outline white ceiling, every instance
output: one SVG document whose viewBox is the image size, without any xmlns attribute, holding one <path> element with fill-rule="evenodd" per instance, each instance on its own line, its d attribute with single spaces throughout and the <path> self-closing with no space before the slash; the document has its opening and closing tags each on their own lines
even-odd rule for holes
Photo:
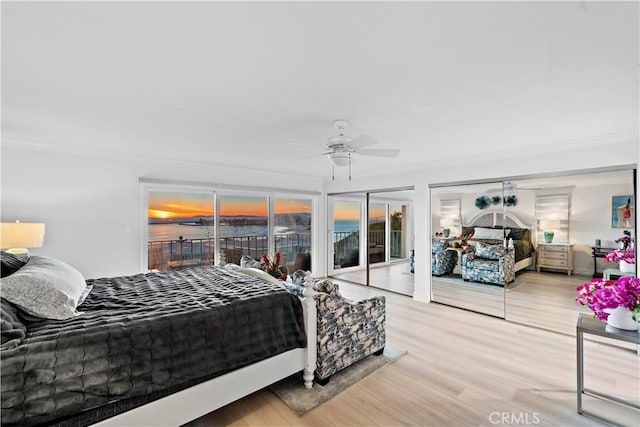
<svg viewBox="0 0 640 427">
<path fill-rule="evenodd" d="M 108 152 L 135 158 L 171 158 L 327 177 L 332 173 L 325 157 L 294 159 L 323 149 L 326 138 L 335 134 L 331 122 L 339 117 L 352 121 L 351 135 L 369 134 L 381 142 L 372 148 L 399 148 L 402 152 L 393 160 L 359 156 L 353 173 L 370 174 L 387 167 L 409 168 L 435 161 L 526 148 L 557 148 L 564 143 L 638 134 L 638 3 L 546 2 L 125 2 L 15 3 L 2 1 L 2 129 L 4 144 L 53 145 L 99 153 Z M 310 144 L 308 149 L 289 143 Z"/>
</svg>

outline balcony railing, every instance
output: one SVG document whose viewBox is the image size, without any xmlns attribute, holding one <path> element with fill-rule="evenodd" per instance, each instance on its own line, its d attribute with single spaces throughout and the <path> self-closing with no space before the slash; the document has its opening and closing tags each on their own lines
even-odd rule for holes
<svg viewBox="0 0 640 427">
<path fill-rule="evenodd" d="M 172 269 L 191 266 L 210 265 L 215 264 L 215 239 L 210 237 L 205 239 L 179 239 L 148 242 L 148 269 L 153 270 L 166 271 Z M 239 264 L 242 255 L 248 255 L 255 259 L 259 259 L 261 255 L 268 252 L 268 236 L 244 236 L 242 237 L 227 237 L 219 239 L 219 249 L 224 256 L 226 262 Z M 294 263 L 297 254 L 306 252 L 311 250 L 311 234 L 295 233 L 293 234 L 276 235 L 275 250 L 281 253 L 284 265 L 290 268 Z M 359 231 L 353 232 L 334 232 L 334 265 L 339 266 L 341 262 L 351 251 L 359 249 Z M 390 242 L 390 256 L 396 258 L 402 256 L 401 249 L 402 235 L 401 231 L 391 231 Z M 384 246 L 385 242 L 384 230 L 370 231 L 369 240 L 371 245 Z"/>
<path fill-rule="evenodd" d="M 205 239 L 179 239 L 148 242 L 148 270 L 166 271 L 183 267 L 207 265 L 213 265 L 215 261 L 215 239 L 210 237 Z M 268 252 L 268 236 L 244 236 L 242 237 L 227 237 L 219 239 L 220 254 L 224 254 L 225 262 L 239 264 L 242 255 L 248 255 L 255 259 L 260 259 L 261 255 Z M 293 266 L 297 254 L 311 250 L 311 235 L 300 233 L 275 235 L 275 249 L 282 254 L 282 263 L 289 268 Z"/>
<path fill-rule="evenodd" d="M 351 232 L 334 232 L 333 245 L 334 243 L 334 266 L 340 266 L 343 261 L 351 251 L 359 249 L 360 238 L 359 231 Z M 390 238 L 390 256 L 394 258 L 402 257 L 402 231 L 392 230 Z M 385 246 L 385 230 L 373 230 L 369 232 L 369 246 Z"/>
</svg>

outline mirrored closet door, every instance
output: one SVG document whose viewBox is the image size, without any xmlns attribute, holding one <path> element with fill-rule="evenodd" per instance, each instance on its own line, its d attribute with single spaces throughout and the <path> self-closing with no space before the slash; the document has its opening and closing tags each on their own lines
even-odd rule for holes
<svg viewBox="0 0 640 427">
<path fill-rule="evenodd" d="M 505 246 L 503 194 L 502 182 L 435 187 L 431 187 L 431 229 L 434 230 L 431 237 L 432 300 L 445 304 L 494 316 L 504 318 L 504 284 L 509 281 L 513 263 L 509 250 Z"/>
<path fill-rule="evenodd" d="M 414 288 L 413 273 L 410 261 L 413 250 L 413 189 L 378 190 L 369 192 L 330 194 L 328 198 L 330 221 L 329 242 L 329 275 L 337 279 L 388 290 L 411 296 Z"/>
<path fill-rule="evenodd" d="M 602 277 L 604 271 L 617 269 L 617 264 L 605 262 L 604 255 L 619 245 L 615 241 L 628 232 L 635 241 L 637 234 L 635 224 L 637 214 L 631 210 L 630 221 L 624 224 L 618 224 L 617 200 L 636 200 L 635 170 L 627 168 L 616 170 L 602 170 L 559 176 L 547 176 L 513 180 L 509 182 L 510 191 L 517 195 L 518 205 L 505 208 L 531 225 L 530 239 L 534 245 L 535 255 L 535 264 L 517 272 L 514 282 L 506 286 L 505 304 L 507 320 L 573 335 L 578 311 L 593 314 L 589 309 L 576 303 L 577 287 L 597 277 Z"/>
<path fill-rule="evenodd" d="M 634 210 L 636 193 L 636 169 L 622 167 L 561 175 L 505 179 L 492 183 L 435 186 L 431 188 L 432 268 L 432 297 L 434 301 L 503 318 L 507 320 L 568 334 L 575 334 L 575 322 L 578 312 L 592 313 L 575 302 L 576 287 L 604 274 L 617 271 L 617 265 L 605 262 L 604 255 L 619 245 L 616 241 L 627 234 L 636 239 L 637 214 Z M 621 222 L 619 212 L 630 201 L 631 210 Z M 456 252 L 456 256 L 443 251 Z"/>
</svg>

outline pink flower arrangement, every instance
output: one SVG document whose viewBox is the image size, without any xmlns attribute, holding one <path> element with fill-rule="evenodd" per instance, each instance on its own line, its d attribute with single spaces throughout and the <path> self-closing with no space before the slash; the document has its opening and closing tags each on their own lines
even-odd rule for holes
<svg viewBox="0 0 640 427">
<path fill-rule="evenodd" d="M 624 236 L 619 238 L 614 241 L 617 243 L 623 243 L 623 248 L 625 249 L 635 240 L 631 237 L 631 233 L 628 229 L 623 231 Z"/>
<path fill-rule="evenodd" d="M 627 249 L 615 249 L 605 255 L 605 262 L 617 262 L 624 261 L 630 264 L 635 264 L 635 250 L 631 248 Z"/>
<path fill-rule="evenodd" d="M 640 278 L 623 276 L 616 280 L 593 279 L 590 283 L 586 283 L 576 288 L 580 295 L 575 300 L 580 304 L 586 306 L 594 312 L 596 318 L 604 322 L 607 321 L 609 314 L 605 309 L 614 309 L 621 306 L 632 312 L 632 317 L 635 321 L 639 321 L 640 317 Z"/>
</svg>

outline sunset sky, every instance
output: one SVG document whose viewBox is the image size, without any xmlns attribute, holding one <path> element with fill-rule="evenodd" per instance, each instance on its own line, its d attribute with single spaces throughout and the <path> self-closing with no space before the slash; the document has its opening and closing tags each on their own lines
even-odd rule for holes
<svg viewBox="0 0 640 427">
<path fill-rule="evenodd" d="M 336 199 L 334 207 L 334 220 L 340 220 L 358 221 L 360 217 L 360 202 L 345 201 L 337 200 Z M 369 217 L 373 220 L 384 220 L 386 213 L 386 204 L 372 203 L 369 206 Z"/>
<path fill-rule="evenodd" d="M 356 202 L 336 200 L 334 206 L 334 220 L 342 221 L 345 220 L 355 221 L 359 220 L 360 216 L 360 202 Z"/>
<path fill-rule="evenodd" d="M 213 193 L 197 193 L 148 191 L 148 218 L 160 218 L 165 219 L 200 216 L 206 216 L 210 217 L 214 216 L 214 200 Z"/>
<path fill-rule="evenodd" d="M 148 218 L 185 218 L 199 216 L 214 217 L 214 193 L 197 193 L 150 191 L 148 195 Z M 261 216 L 266 217 L 268 208 L 267 197 L 220 195 L 220 216 Z M 275 214 L 292 213 L 311 213 L 312 204 L 311 200 L 284 198 L 276 198 L 274 208 Z"/>
</svg>

